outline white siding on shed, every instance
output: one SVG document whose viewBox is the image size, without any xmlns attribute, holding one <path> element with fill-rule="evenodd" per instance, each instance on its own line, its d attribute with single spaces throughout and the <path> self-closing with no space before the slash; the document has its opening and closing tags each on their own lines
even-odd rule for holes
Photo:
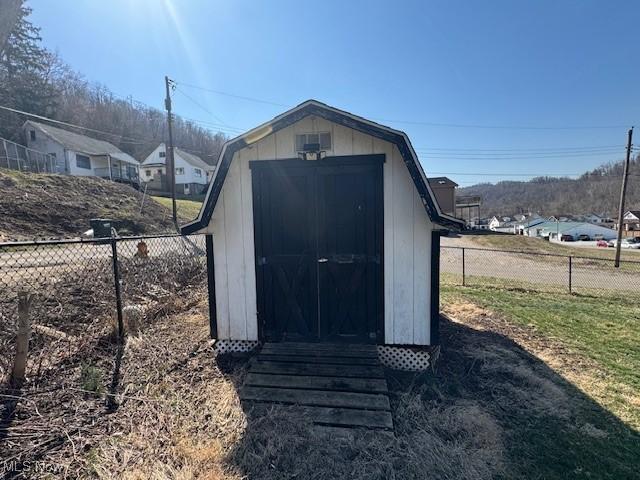
<svg viewBox="0 0 640 480">
<path fill-rule="evenodd" d="M 332 150 L 326 152 L 328 156 L 354 155 L 383 153 L 387 156 L 383 169 L 384 209 L 384 249 L 385 343 L 426 345 L 430 344 L 431 235 L 433 228 L 398 149 L 391 143 L 315 116 L 309 116 L 290 126 L 269 135 L 235 153 L 220 196 L 206 231 L 214 235 L 215 272 L 218 333 L 219 339 L 257 340 L 256 285 L 254 247 L 253 214 L 250 161 L 296 158 L 294 134 L 328 132 L 332 133 Z"/>
</svg>

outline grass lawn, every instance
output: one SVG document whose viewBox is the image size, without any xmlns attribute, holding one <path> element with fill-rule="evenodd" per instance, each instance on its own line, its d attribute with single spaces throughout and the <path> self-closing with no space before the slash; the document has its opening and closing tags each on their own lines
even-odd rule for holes
<svg viewBox="0 0 640 480">
<path fill-rule="evenodd" d="M 487 234 L 483 235 L 465 235 L 462 237 L 471 240 L 481 248 L 489 248 L 505 250 L 521 251 L 567 255 L 590 257 L 606 259 L 613 259 L 615 255 L 615 249 L 611 248 L 599 248 L 601 249 L 573 247 L 565 244 L 552 243 L 539 238 L 535 238 L 518 235 L 500 234 Z M 640 253 L 623 249 L 620 257 L 624 260 L 633 260 L 640 261 Z"/>
<path fill-rule="evenodd" d="M 560 385 L 570 411 L 554 415 L 550 409 L 546 414 L 537 414 L 533 409 L 524 415 L 509 415 L 504 419 L 506 434 L 510 439 L 509 457 L 513 468 L 528 477 L 543 478 L 633 478 L 636 473 L 631 468 L 634 458 L 640 458 L 640 351 L 640 306 L 635 299 L 577 296 L 564 293 L 544 293 L 515 289 L 493 288 L 489 286 L 460 287 L 442 286 L 442 304 L 453 316 L 468 320 L 478 328 L 496 331 L 520 344 L 546 368 L 550 368 L 557 376 L 556 385 Z M 535 395 L 544 396 L 548 387 L 539 382 L 539 391 Z M 522 373 L 516 364 L 511 373 L 516 377 Z"/>
<path fill-rule="evenodd" d="M 203 202 L 198 201 L 179 199 L 176 200 L 178 218 L 184 221 L 189 221 L 194 220 L 198 215 Z M 171 210 L 172 208 L 172 200 L 171 198 L 156 196 L 151 196 L 152 199 Z"/>
</svg>

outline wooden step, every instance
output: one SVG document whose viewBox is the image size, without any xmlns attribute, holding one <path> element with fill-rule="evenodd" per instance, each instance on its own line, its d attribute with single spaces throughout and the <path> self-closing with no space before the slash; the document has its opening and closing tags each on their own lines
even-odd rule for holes
<svg viewBox="0 0 640 480">
<path fill-rule="evenodd" d="M 383 369 L 379 366 L 359 365 L 350 366 L 338 365 L 323 365 L 304 363 L 282 362 L 260 361 L 253 359 L 250 366 L 250 372 L 259 373 L 283 374 L 309 376 L 337 376 L 361 378 L 385 378 Z"/>
<path fill-rule="evenodd" d="M 338 407 L 367 410 L 390 410 L 390 406 L 388 396 L 381 394 L 375 394 L 331 391 L 300 389 L 278 388 L 247 386 L 243 386 L 240 391 L 240 396 L 241 400 L 261 401 L 266 402 L 292 404 L 304 406 Z"/>
<path fill-rule="evenodd" d="M 351 428 L 364 428 L 376 430 L 393 430 L 393 420 L 390 412 L 378 410 L 362 410 L 334 407 L 319 407 L 290 405 L 285 408 L 290 408 L 307 417 L 314 425 Z M 268 414 L 268 404 L 244 400 L 244 404 L 248 415 L 264 415 Z"/>
<path fill-rule="evenodd" d="M 379 359 L 375 358 L 346 357 L 332 356 L 302 355 L 266 354 L 262 351 L 257 357 L 258 361 L 266 361 L 289 362 L 299 363 L 322 364 L 351 365 L 368 365 L 375 366 L 380 365 Z"/>
<path fill-rule="evenodd" d="M 269 374 L 265 374 L 250 372 L 245 377 L 244 385 L 252 386 L 275 387 L 289 388 L 312 389 L 335 391 L 374 393 L 387 393 L 387 384 L 385 379 L 372 379 L 341 377 L 304 376 Z"/>
<path fill-rule="evenodd" d="M 244 406 L 249 406 L 248 412 L 261 412 L 271 404 L 280 404 L 308 415 L 313 423 L 324 428 L 334 427 L 339 429 L 361 427 L 377 430 L 392 430 L 393 426 L 387 385 L 384 372 L 379 360 L 376 345 L 309 344 L 292 342 L 278 343 L 266 343 L 249 364 L 249 369 L 239 393 Z"/>
<path fill-rule="evenodd" d="M 348 345 L 322 344 L 275 343 L 267 343 L 262 348 L 262 353 L 279 354 L 295 354 L 328 356 L 332 355 L 341 356 L 356 357 L 377 358 L 377 347 L 369 345 L 358 345 L 354 346 Z"/>
</svg>

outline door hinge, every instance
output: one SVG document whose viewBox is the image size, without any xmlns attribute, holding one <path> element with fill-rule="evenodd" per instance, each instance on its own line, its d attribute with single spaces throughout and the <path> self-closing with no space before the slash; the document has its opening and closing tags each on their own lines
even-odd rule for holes
<svg viewBox="0 0 640 480">
<path fill-rule="evenodd" d="M 267 258 L 265 257 L 259 257 L 257 261 L 257 265 L 259 266 L 263 266 L 267 264 Z"/>
</svg>

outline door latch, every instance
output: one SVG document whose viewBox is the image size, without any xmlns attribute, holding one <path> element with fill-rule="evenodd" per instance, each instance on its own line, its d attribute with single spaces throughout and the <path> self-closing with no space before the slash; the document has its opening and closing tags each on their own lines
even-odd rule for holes
<svg viewBox="0 0 640 480">
<path fill-rule="evenodd" d="M 326 258 L 319 258 L 318 261 L 318 263 L 324 263 L 328 262 L 328 259 Z"/>
</svg>

